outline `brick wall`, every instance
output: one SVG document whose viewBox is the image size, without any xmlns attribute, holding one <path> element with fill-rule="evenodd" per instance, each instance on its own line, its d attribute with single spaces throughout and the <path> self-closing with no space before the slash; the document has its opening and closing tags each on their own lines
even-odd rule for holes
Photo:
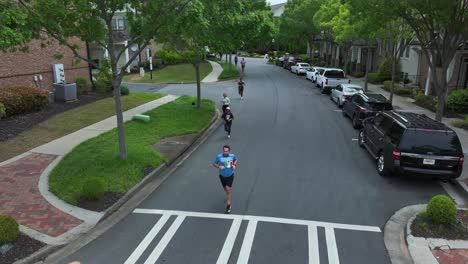
<svg viewBox="0 0 468 264">
<path fill-rule="evenodd" d="M 29 46 L 29 52 L 0 53 L 0 89 L 12 86 L 32 86 L 41 87 L 45 89 L 52 89 L 53 77 L 52 65 L 58 63 L 64 64 L 66 82 L 74 82 L 76 77 L 84 77 L 89 79 L 88 63 L 84 61 L 77 63 L 73 54 L 68 47 L 59 45 L 57 42 L 54 42 L 44 48 L 41 47 L 39 41 L 32 41 Z M 72 42 L 80 47 L 79 54 L 87 58 L 86 44 L 76 39 L 72 39 Z M 34 76 L 42 75 L 43 80 L 35 82 Z M 60 54 L 64 56 L 58 60 L 54 58 L 54 54 Z"/>
</svg>

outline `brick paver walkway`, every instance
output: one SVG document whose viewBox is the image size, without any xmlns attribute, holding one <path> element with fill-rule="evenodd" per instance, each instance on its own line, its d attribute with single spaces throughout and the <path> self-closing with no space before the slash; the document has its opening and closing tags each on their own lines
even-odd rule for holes
<svg viewBox="0 0 468 264">
<path fill-rule="evenodd" d="M 440 264 L 468 264 L 468 249 L 461 249 L 459 250 L 432 250 L 433 255 L 434 255 Z"/>
<path fill-rule="evenodd" d="M 84 222 L 57 209 L 47 202 L 42 196 L 39 191 L 38 186 L 39 179 L 41 174 L 49 164 L 55 160 L 57 156 L 37 153 L 33 153 L 16 161 L 2 166 L 0 166 L 0 214 L 7 214 L 15 218 L 20 224 L 53 237 L 56 237 L 66 232 Z"/>
</svg>

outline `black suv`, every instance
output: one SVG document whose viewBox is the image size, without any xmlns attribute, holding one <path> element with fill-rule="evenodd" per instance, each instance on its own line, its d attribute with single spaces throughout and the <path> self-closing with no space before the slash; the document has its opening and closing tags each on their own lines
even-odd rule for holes
<svg viewBox="0 0 468 264">
<path fill-rule="evenodd" d="M 422 114 L 403 112 L 389 111 L 379 113 L 374 117 L 368 118 L 363 121 L 363 127 L 359 133 L 359 145 L 366 148 L 369 152 L 377 161 L 377 168 L 380 175 L 387 176 L 393 173 L 408 173 L 429 175 L 446 180 L 452 178 L 456 178 L 461 176 L 464 159 L 461 144 L 455 132 L 444 124 L 436 121 Z"/>
<path fill-rule="evenodd" d="M 359 93 L 352 96 L 350 100 L 346 100 L 343 104 L 342 113 L 344 117 L 349 116 L 352 120 L 353 127 L 357 128 L 361 127 L 361 121 L 368 117 L 375 116 L 378 112 L 383 111 L 393 110 L 392 104 L 387 100 L 387 98 L 380 94 L 366 93 L 367 94 Z"/>
</svg>

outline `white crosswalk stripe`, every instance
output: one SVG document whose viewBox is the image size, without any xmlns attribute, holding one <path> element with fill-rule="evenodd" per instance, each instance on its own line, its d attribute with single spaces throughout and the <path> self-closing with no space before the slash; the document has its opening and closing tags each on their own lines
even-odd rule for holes
<svg viewBox="0 0 468 264">
<path fill-rule="evenodd" d="M 305 220 L 270 217 L 227 214 L 220 214 L 197 212 L 165 210 L 151 209 L 135 209 L 133 213 L 142 214 L 148 214 L 161 215 L 161 217 L 155 225 L 128 258 L 124 264 L 135 264 L 141 257 L 164 226 L 172 216 L 176 217 L 174 221 L 165 233 L 144 263 L 145 264 L 152 264 L 156 263 L 163 252 L 187 217 L 218 219 L 224 219 L 233 220 L 216 263 L 219 264 L 226 264 L 230 259 L 242 222 L 247 220 L 247 226 L 241 246 L 237 262 L 239 264 L 248 264 L 256 233 L 257 225 L 263 223 L 276 223 L 290 225 L 301 225 L 307 227 L 308 235 L 308 260 L 309 264 L 320 264 L 319 251 L 318 227 L 325 228 L 325 237 L 329 264 L 340 264 L 335 233 L 335 229 L 339 229 L 370 232 L 381 232 L 380 228 L 372 226 L 353 225 Z"/>
</svg>

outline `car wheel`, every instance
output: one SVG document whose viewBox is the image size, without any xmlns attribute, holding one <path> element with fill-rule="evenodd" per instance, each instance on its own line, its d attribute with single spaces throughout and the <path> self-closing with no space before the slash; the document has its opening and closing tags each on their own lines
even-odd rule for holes
<svg viewBox="0 0 468 264">
<path fill-rule="evenodd" d="M 361 148 L 364 148 L 365 140 L 364 136 L 364 132 L 362 129 L 359 133 L 358 139 L 358 143 Z"/>
<path fill-rule="evenodd" d="M 383 154 L 383 152 L 380 152 L 379 156 L 377 160 L 377 169 L 380 176 L 386 177 L 390 175 L 390 171 L 389 170 L 385 165 L 385 158 Z"/>
<path fill-rule="evenodd" d="M 357 115 L 354 115 L 352 121 L 353 128 L 358 129 L 360 127 L 359 123 L 359 119 Z"/>
</svg>

